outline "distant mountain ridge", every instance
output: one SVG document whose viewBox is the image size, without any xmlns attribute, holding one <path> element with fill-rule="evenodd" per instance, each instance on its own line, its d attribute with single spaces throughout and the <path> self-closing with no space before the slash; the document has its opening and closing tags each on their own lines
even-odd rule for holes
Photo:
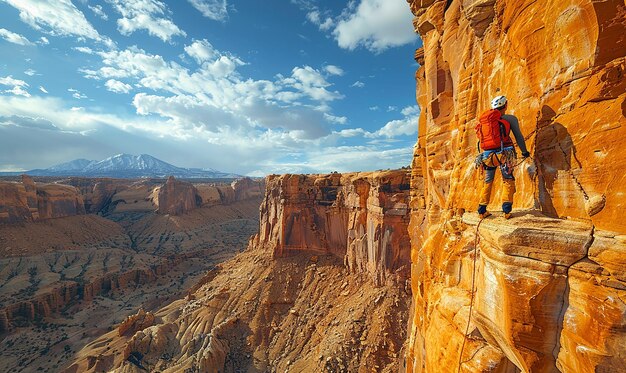
<svg viewBox="0 0 626 373">
<path fill-rule="evenodd" d="M 137 156 L 129 154 L 119 154 L 100 161 L 82 159 L 78 159 L 60 164 L 44 169 L 38 169 L 22 172 L 28 175 L 35 176 L 70 176 L 93 177 L 134 178 L 159 178 L 171 176 L 179 178 L 238 178 L 243 176 L 236 174 L 223 172 L 212 169 L 188 168 L 183 168 L 172 165 L 147 154 L 142 154 Z"/>
</svg>

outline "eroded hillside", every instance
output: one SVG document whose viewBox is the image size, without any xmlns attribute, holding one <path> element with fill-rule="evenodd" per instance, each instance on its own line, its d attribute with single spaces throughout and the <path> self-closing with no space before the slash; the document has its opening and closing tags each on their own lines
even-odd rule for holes
<svg viewBox="0 0 626 373">
<path fill-rule="evenodd" d="M 413 310 L 407 358 L 408 372 L 619 372 L 626 368 L 626 222 L 623 218 L 626 191 L 625 154 L 623 148 L 626 141 L 626 40 L 626 6 L 622 0 L 595 1 L 471 0 L 457 1 L 411 0 L 414 24 L 425 45 L 414 56 L 421 66 L 417 71 L 417 100 L 421 108 L 418 139 L 412 169 L 411 225 Z M 509 112 L 517 116 L 532 157 L 515 169 L 516 189 L 513 220 L 505 220 L 499 215 L 499 192 L 488 209 L 497 213 L 479 224 L 476 212 L 481 176 L 472 163 L 476 154 L 475 118 L 488 107 L 491 97 L 503 94 L 509 98 Z M 495 192 L 500 190 L 500 177 L 496 178 Z"/>
<path fill-rule="evenodd" d="M 248 179 L 229 184 L 195 184 L 171 179 L 165 182 L 154 180 L 130 181 L 107 179 L 70 179 L 60 181 L 68 184 L 36 183 L 27 177 L 18 182 L 0 182 L 0 222 L 0 263 L 0 334 L 2 338 L 0 371 L 58 371 L 74 353 L 96 337 L 106 333 L 140 308 L 152 310 L 179 298 L 215 265 L 244 250 L 249 237 L 258 230 L 258 210 L 263 190 L 261 184 Z"/>
</svg>

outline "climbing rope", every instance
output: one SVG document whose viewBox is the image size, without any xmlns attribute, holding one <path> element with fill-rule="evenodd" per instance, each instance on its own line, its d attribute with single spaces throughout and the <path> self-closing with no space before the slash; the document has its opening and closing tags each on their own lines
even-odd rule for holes
<svg viewBox="0 0 626 373">
<path fill-rule="evenodd" d="M 459 357 L 457 373 L 459 373 L 461 368 L 462 364 L 472 359 L 471 358 L 463 361 L 461 361 L 470 325 L 475 293 L 474 289 L 475 285 L 476 266 L 477 254 L 477 249 L 479 241 L 479 228 L 484 218 L 479 220 L 476 228 L 474 244 L 473 261 L 473 265 L 471 287 L 470 304 L 468 320 L 467 324 Z"/>
<path fill-rule="evenodd" d="M 530 156 L 523 158 L 525 157 L 519 158 L 516 159 L 519 160 L 517 163 L 511 166 L 511 169 L 513 169 L 521 164 L 527 159 L 529 159 L 533 161 L 534 163 L 534 158 Z"/>
</svg>

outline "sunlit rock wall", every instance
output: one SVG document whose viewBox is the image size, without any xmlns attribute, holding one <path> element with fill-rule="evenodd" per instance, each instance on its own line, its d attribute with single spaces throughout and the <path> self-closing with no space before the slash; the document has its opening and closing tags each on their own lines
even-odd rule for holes
<svg viewBox="0 0 626 373">
<path fill-rule="evenodd" d="M 399 170 L 382 172 L 316 175 L 284 175 L 268 177 L 265 198 L 261 206 L 260 234 L 254 238 L 256 246 L 272 250 L 275 256 L 286 256 L 304 251 L 332 254 L 343 259 L 350 270 L 367 273 L 379 283 L 383 282 L 389 274 L 399 271 L 408 276 L 410 245 L 406 228 L 408 224 L 409 170 Z"/>
<path fill-rule="evenodd" d="M 414 24 L 425 45 L 414 55 L 420 66 L 416 73 L 417 99 L 421 112 L 411 178 L 410 224 L 413 302 L 414 313 L 409 332 L 406 370 L 417 372 L 456 372 L 460 363 L 461 371 L 478 372 L 571 372 L 620 371 L 626 364 L 626 277 L 626 220 L 622 218 L 626 202 L 626 152 L 626 80 L 625 39 L 626 7 L 624 1 L 552 0 L 541 1 L 519 0 L 413 0 L 408 2 L 415 17 Z M 474 170 L 473 161 L 476 154 L 475 118 L 487 108 L 491 98 L 504 93 L 509 99 L 509 113 L 517 115 L 532 158 L 515 169 L 516 189 L 513 220 L 505 221 L 500 216 L 500 179 L 498 175 L 489 209 L 497 213 L 477 227 L 476 210 L 482 174 Z"/>
</svg>

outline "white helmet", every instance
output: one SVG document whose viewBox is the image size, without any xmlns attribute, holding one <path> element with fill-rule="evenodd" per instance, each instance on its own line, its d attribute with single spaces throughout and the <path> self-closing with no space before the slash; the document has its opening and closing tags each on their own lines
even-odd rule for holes
<svg viewBox="0 0 626 373">
<path fill-rule="evenodd" d="M 494 98 L 493 99 L 491 102 L 491 108 L 494 109 L 499 109 L 505 106 L 507 102 L 507 98 L 505 96 L 501 95 Z"/>
</svg>

